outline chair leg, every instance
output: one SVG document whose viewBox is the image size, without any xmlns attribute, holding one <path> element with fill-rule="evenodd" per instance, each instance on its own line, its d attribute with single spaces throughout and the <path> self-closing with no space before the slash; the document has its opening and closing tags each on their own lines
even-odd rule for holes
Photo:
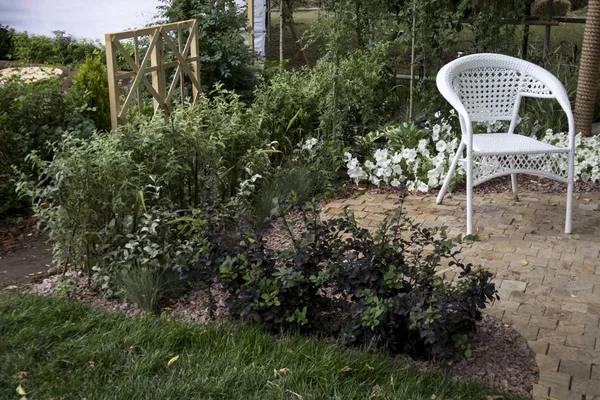
<svg viewBox="0 0 600 400">
<path fill-rule="evenodd" d="M 472 221 L 472 203 L 473 175 L 472 171 L 473 169 L 473 159 L 468 154 L 467 161 L 467 175 L 466 190 L 467 212 L 467 235 L 471 235 L 473 230 Z"/>
<path fill-rule="evenodd" d="M 436 200 L 436 204 L 441 204 L 453 175 L 457 165 L 459 159 L 462 154 L 464 148 L 464 144 L 462 141 L 454 157 L 448 172 Z"/>
<path fill-rule="evenodd" d="M 573 179 L 574 171 L 574 157 L 573 153 L 569 153 L 569 158 L 568 184 L 567 193 L 567 203 L 566 207 L 565 228 L 565 233 L 570 234 L 572 229 L 571 223 L 572 221 L 572 207 L 573 189 L 573 185 L 574 177 Z"/>
<path fill-rule="evenodd" d="M 519 200 L 518 193 L 517 178 L 517 174 L 511 174 L 511 179 L 513 194 L 514 200 L 518 201 Z"/>
</svg>

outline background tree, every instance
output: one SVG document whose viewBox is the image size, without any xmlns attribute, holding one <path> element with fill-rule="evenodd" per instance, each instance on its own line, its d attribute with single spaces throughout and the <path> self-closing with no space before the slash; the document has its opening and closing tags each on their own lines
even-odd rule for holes
<svg viewBox="0 0 600 400">
<path fill-rule="evenodd" d="M 575 116 L 576 128 L 578 132 L 582 132 L 586 136 L 591 136 L 591 126 L 593 118 L 600 66 L 600 0 L 589 0 L 582 49 L 575 107 Z"/>
<path fill-rule="evenodd" d="M 201 84 L 210 89 L 217 82 L 221 82 L 224 88 L 239 91 L 248 91 L 254 87 L 255 75 L 252 67 L 254 55 L 252 51 L 245 43 L 240 31 L 247 28 L 247 21 L 246 17 L 237 6 L 234 0 L 160 0 L 163 4 L 158 7 L 159 11 L 158 19 L 163 23 L 168 23 L 195 18 L 198 22 L 198 31 L 201 71 Z"/>
</svg>

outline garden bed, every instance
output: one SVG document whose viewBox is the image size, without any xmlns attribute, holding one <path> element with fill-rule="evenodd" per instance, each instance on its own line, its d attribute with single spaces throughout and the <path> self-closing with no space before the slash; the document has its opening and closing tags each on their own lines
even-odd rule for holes
<svg viewBox="0 0 600 400">
<path fill-rule="evenodd" d="M 473 355 L 470 359 L 459 354 L 448 359 L 425 361 L 413 360 L 404 356 L 400 357 L 404 361 L 423 371 L 443 372 L 459 381 L 473 381 L 500 389 L 518 393 L 527 396 L 531 395 L 533 384 L 538 380 L 538 370 L 534 355 L 524 338 L 514 329 L 490 316 L 485 315 L 477 322 L 476 330 L 470 337 Z M 165 316 L 190 323 L 209 324 L 222 324 L 230 320 L 229 313 L 226 303 L 227 295 L 217 283 L 210 286 L 198 285 L 180 299 L 172 301 L 160 311 Z M 52 276 L 33 288 L 34 293 L 53 296 L 59 294 L 104 309 L 122 312 L 130 316 L 137 316 L 145 314 L 132 303 L 114 299 L 107 299 L 99 294 L 89 286 L 87 279 L 83 274 L 70 271 L 66 273 L 67 280 L 59 275 Z M 292 245 L 289 237 L 281 233 L 279 224 L 273 224 L 265 236 L 267 248 L 290 249 Z M 304 230 L 300 213 L 292 213 L 288 219 L 293 233 L 299 236 Z"/>
</svg>

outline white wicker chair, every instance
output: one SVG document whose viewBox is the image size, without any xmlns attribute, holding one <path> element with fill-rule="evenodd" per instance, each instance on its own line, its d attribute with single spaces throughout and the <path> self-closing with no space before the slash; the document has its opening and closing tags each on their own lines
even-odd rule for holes
<svg viewBox="0 0 600 400">
<path fill-rule="evenodd" d="M 549 72 L 534 64 L 517 58 L 496 54 L 477 54 L 459 58 L 445 65 L 437 74 L 437 88 L 458 113 L 462 134 L 462 139 L 437 199 L 437 204 L 441 203 L 458 162 L 464 162 L 467 176 L 467 233 L 472 234 L 472 187 L 498 176 L 511 174 L 514 197 L 518 199 L 516 173 L 533 174 L 568 183 L 565 228 L 566 234 L 571 232 L 574 148 L 574 121 L 567 93 L 559 80 Z M 522 97 L 556 99 L 567 115 L 569 131 L 569 143 L 567 148 L 559 148 L 524 135 L 514 134 Z M 473 134 L 472 121 L 511 120 L 508 133 Z M 461 157 L 466 148 L 466 158 Z"/>
</svg>

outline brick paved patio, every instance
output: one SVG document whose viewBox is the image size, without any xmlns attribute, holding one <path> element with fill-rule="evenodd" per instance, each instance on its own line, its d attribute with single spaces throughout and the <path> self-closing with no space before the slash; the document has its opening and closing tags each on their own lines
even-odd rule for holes
<svg viewBox="0 0 600 400">
<path fill-rule="evenodd" d="M 540 380 L 534 387 L 534 399 L 581 400 L 600 399 L 600 193 L 576 195 L 573 213 L 573 234 L 564 234 L 565 195 L 523 192 L 518 202 L 514 201 L 511 193 L 499 194 L 474 195 L 474 229 L 481 240 L 462 250 L 465 261 L 484 266 L 495 272 L 501 299 L 486 311 L 506 323 L 512 324 L 528 341 L 535 354 L 540 371 Z M 428 226 L 446 225 L 451 234 L 465 233 L 465 195 L 446 196 L 443 205 L 436 205 L 434 195 L 410 196 L 405 200 L 404 210 L 411 218 Z M 338 215 L 346 205 L 352 209 L 363 225 L 373 227 L 394 209 L 398 196 L 366 193 L 356 197 L 327 204 L 324 210 L 328 215 Z M 448 267 L 441 271 L 450 280 L 456 273 Z"/>
</svg>

